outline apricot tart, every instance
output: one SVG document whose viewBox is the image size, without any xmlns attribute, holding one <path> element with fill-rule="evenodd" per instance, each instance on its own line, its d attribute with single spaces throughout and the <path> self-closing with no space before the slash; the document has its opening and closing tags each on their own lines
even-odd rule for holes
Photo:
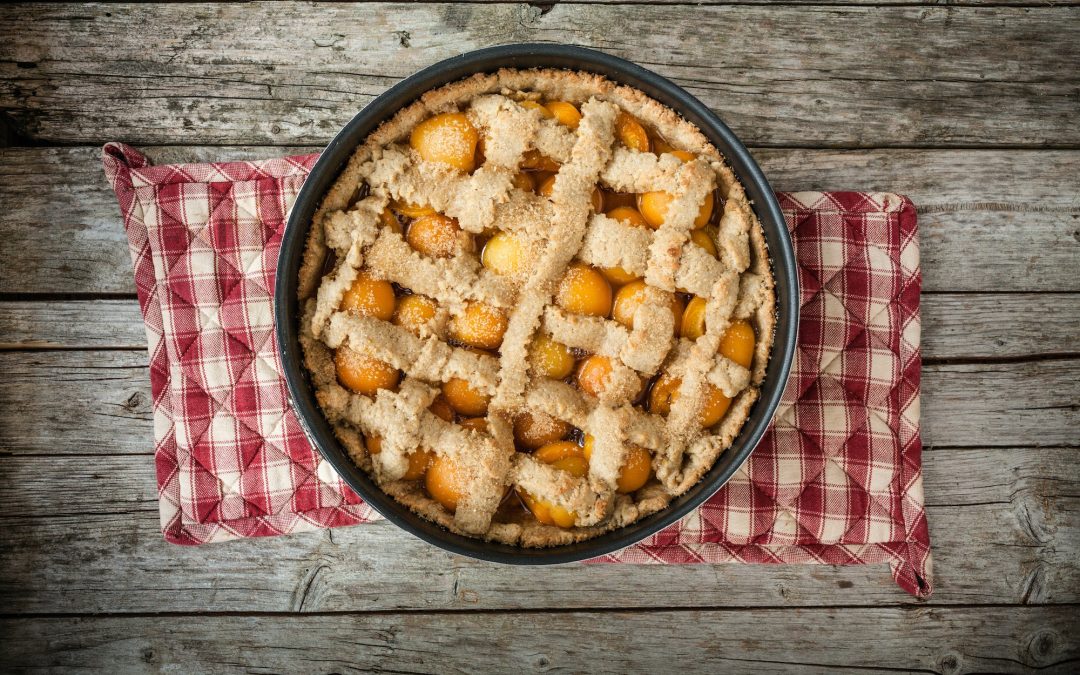
<svg viewBox="0 0 1080 675">
<path fill-rule="evenodd" d="M 759 392 L 772 346 L 775 294 L 763 232 L 734 173 L 698 129 L 641 92 L 594 75 L 560 70 L 505 70 L 476 76 L 429 92 L 373 132 L 354 154 L 313 219 L 299 280 L 304 357 L 319 404 L 352 458 L 383 490 L 419 514 L 461 534 L 537 548 L 583 540 L 658 511 L 700 480 L 737 436 Z"/>
</svg>

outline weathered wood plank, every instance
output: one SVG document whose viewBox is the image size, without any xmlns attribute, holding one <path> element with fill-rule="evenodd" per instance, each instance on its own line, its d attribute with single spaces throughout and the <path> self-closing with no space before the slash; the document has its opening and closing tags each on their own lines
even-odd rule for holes
<svg viewBox="0 0 1080 675">
<path fill-rule="evenodd" d="M 1080 296 L 1076 294 L 957 294 L 926 294 L 921 297 L 923 359 L 1016 358 L 1080 352 Z"/>
<path fill-rule="evenodd" d="M 940 293 L 923 295 L 922 300 L 923 358 L 930 360 L 952 360 L 998 358 L 1022 358 L 1080 353 L 1080 294 L 961 294 Z M 141 349 L 147 345 L 141 317 L 136 299 L 110 299 L 106 300 L 0 301 L 0 349 L 93 349 L 108 348 Z M 1039 317 L 1038 321 L 1020 320 L 1016 317 Z"/>
<path fill-rule="evenodd" d="M 911 600 L 892 583 L 885 565 L 862 567 L 701 565 L 648 567 L 649 584 L 638 584 L 644 568 L 625 565 L 560 566 L 542 570 L 489 564 L 443 553 L 384 523 L 276 538 L 232 542 L 193 549 L 166 544 L 159 535 L 153 463 L 148 456 L 64 457 L 7 457 L 1 465 L 0 512 L 9 514 L 0 530 L 0 602 L 10 612 L 142 612 L 167 607 L 172 611 L 313 611 L 423 609 L 613 608 L 684 606 L 757 606 L 888 605 Z M 973 449 L 928 451 L 925 460 L 925 480 L 937 586 L 932 605 L 1080 602 L 1080 533 L 1077 449 Z"/>
<path fill-rule="evenodd" d="M 1080 213 L 981 211 L 968 212 L 954 211 L 923 214 L 919 217 L 921 260 L 925 290 L 970 291 L 1076 291 L 1074 284 L 1058 277 L 1068 275 L 1080 281 L 1076 273 L 1080 250 Z"/>
<path fill-rule="evenodd" d="M 367 614 L 292 616 L 139 617 L 10 619 L 2 621 L 3 648 L 0 664 L 8 667 L 112 669 L 120 662 L 135 672 L 158 672 L 175 668 L 205 672 L 309 672 L 313 671 L 488 672 L 535 670 L 567 672 L 668 672 L 674 662 L 686 673 L 728 668 L 766 672 L 835 672 L 840 668 L 877 672 L 888 669 L 928 672 L 1067 672 L 1080 656 L 1080 632 L 1074 608 L 1019 608 L 989 611 L 983 608 L 835 609 L 625 612 L 614 616 L 589 612 L 559 613 Z M 873 639 L 851 639 L 866 634 L 872 625 Z"/>
<path fill-rule="evenodd" d="M 0 450 L 13 454 L 53 453 L 68 454 L 144 453 L 153 450 L 147 355 L 140 351 L 45 351 L 41 352 L 0 352 L 0 372 L 5 372 L 6 386 L 0 389 Z M 928 446 L 1048 446 L 1077 444 L 1080 421 L 1080 358 L 1067 358 L 1044 361 L 926 365 L 923 374 L 923 439 Z"/>
<path fill-rule="evenodd" d="M 5 386 L 0 387 L 0 454 L 24 453 L 73 454 L 149 453 L 153 451 L 152 400 L 146 351 L 63 351 L 59 352 L 0 353 L 0 372 L 4 372 Z"/>
<path fill-rule="evenodd" d="M 91 349 L 114 348 L 134 349 L 145 348 L 147 340 L 138 301 L 131 298 L 98 300 L 16 301 L 0 302 L 0 350 L 15 349 Z"/>
<path fill-rule="evenodd" d="M 752 148 L 753 154 L 778 190 L 853 190 L 899 192 L 910 196 L 921 214 L 955 211 L 1049 211 L 1065 213 L 1080 213 L 1080 152 L 1044 150 L 818 150 L 778 148 Z"/>
<path fill-rule="evenodd" d="M 922 380 L 922 437 L 925 445 L 972 445 L 1005 446 L 1017 444 L 1039 446 L 1076 445 L 1080 437 L 1080 359 L 1057 359 L 1035 362 L 925 365 Z"/>
<path fill-rule="evenodd" d="M 637 6 L 558 4 L 548 11 L 522 4 L 313 6 L 255 3 L 248 5 L 72 6 L 8 8 L 0 14 L 0 37 L 9 55 L 0 65 L 0 104 L 15 137 L 66 143 L 95 143 L 114 138 L 145 144 L 181 143 L 323 144 L 359 108 L 396 81 L 442 58 L 499 43 L 545 41 L 589 45 L 632 59 L 676 81 L 718 111 L 744 140 L 755 145 L 819 147 L 935 146 L 939 145 L 1074 146 L 1080 143 L 1080 129 L 1073 122 L 1080 50 L 1080 23 L 1071 7 L 1008 8 L 785 6 L 781 7 L 670 5 Z M 1001 54 L 1009 54 L 1009 67 L 1002 67 Z"/>
<path fill-rule="evenodd" d="M 763 150 L 756 151 L 777 189 L 879 189 L 908 193 L 920 209 L 926 291 L 1080 291 L 1080 275 L 1073 273 L 1080 248 L 1080 152 L 988 151 L 857 151 Z M 103 178 L 98 148 L 0 148 L 0 202 L 6 206 L 0 218 L 0 293 L 134 293 L 129 254 L 115 198 Z M 200 147 L 153 148 L 150 154 L 157 163 L 272 157 L 283 152 L 300 153 L 318 148 Z"/>
</svg>

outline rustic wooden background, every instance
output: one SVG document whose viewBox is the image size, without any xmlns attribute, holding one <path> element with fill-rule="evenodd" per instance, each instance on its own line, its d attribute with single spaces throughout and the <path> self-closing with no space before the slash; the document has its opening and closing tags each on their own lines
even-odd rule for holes
<svg viewBox="0 0 1080 675">
<path fill-rule="evenodd" d="M 598 4 L 64 5 L 0 7 L 0 664 L 0 668 L 61 666 L 126 670 L 463 671 L 507 669 L 593 671 L 696 669 L 786 671 L 891 670 L 930 672 L 1077 670 L 1080 658 L 1080 22 L 1075 2 L 960 1 L 946 6 L 913 0 L 640 4 L 611 0 Z M 925 486 L 938 592 L 923 603 L 896 588 L 885 567 L 573 565 L 550 569 L 499 567 L 442 553 L 384 524 L 189 549 L 165 544 L 158 532 L 147 355 L 118 208 L 99 167 L 100 145 L 118 139 L 145 149 L 156 162 L 257 158 L 319 149 L 364 103 L 421 67 L 465 50 L 514 41 L 555 41 L 595 47 L 636 61 L 673 79 L 714 108 L 749 145 L 778 189 L 879 189 L 906 192 L 920 210 L 923 264 Z"/>
</svg>

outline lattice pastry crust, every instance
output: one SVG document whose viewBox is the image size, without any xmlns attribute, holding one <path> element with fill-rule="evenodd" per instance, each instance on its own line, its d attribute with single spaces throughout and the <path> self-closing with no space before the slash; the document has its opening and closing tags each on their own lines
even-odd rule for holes
<svg viewBox="0 0 1080 675">
<path fill-rule="evenodd" d="M 300 279 L 304 357 L 321 407 L 352 457 L 387 492 L 418 513 L 456 532 L 522 546 L 548 546 L 585 539 L 657 511 L 700 479 L 737 435 L 758 395 L 773 341 L 774 289 L 763 233 L 733 172 L 698 129 L 641 92 L 590 74 L 555 70 L 503 71 L 473 77 L 429 92 L 372 133 L 351 159 L 313 219 Z M 645 282 L 627 318 L 581 314 L 561 298 L 570 266 L 613 270 Z M 434 158 L 410 141 L 421 122 L 446 113 L 461 113 L 480 139 L 480 161 L 464 167 Z M 434 300 L 421 320 L 401 321 L 354 308 L 344 300 L 360 278 L 392 282 L 398 301 L 409 292 Z M 589 394 L 580 376 L 553 380 L 539 358 L 538 336 L 556 343 L 569 358 L 604 357 L 606 366 Z M 419 208 L 457 220 L 441 256 L 417 250 L 402 212 L 415 215 Z M 391 375 L 389 384 L 367 395 L 344 385 L 334 361 L 338 350 L 376 361 Z M 466 314 L 478 305 L 504 320 L 502 338 L 494 351 L 473 348 L 454 338 Z M 606 201 L 667 192 L 667 209 L 652 228 L 609 209 Z M 487 403 L 486 422 L 466 422 L 449 412 L 439 393 L 455 380 Z M 514 425 L 525 415 L 538 433 L 569 438 L 569 462 L 551 461 L 559 452 L 526 451 Z M 489 265 L 476 244 L 502 232 L 516 243 L 514 270 Z M 726 341 L 736 323 L 753 328 L 746 358 L 729 359 Z M 624 489 L 623 473 L 644 448 L 649 479 Z M 685 310 L 673 308 L 692 296 L 705 322 L 687 338 Z M 701 426 L 715 402 L 730 400 L 725 414 L 707 429 Z M 434 152 L 458 152 L 458 137 L 451 134 Z M 571 102 L 576 111 L 558 116 L 551 102 Z M 558 169 L 556 174 L 524 173 L 523 167 Z M 573 449 L 588 439 L 587 462 Z M 707 200 L 714 212 L 700 227 Z M 528 189 L 543 177 L 545 188 Z"/>
</svg>

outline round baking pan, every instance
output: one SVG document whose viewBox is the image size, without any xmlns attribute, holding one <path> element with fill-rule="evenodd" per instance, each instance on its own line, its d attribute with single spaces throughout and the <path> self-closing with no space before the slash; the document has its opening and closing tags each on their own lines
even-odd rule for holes
<svg viewBox="0 0 1080 675">
<path fill-rule="evenodd" d="M 759 167 L 729 128 L 706 106 L 672 82 L 632 63 L 594 50 L 555 44 L 518 44 L 483 49 L 444 60 L 398 83 L 361 110 L 327 146 L 302 188 L 290 214 L 278 260 L 274 306 L 281 362 L 293 405 L 311 441 L 351 488 L 390 522 L 432 544 L 452 552 L 494 562 L 531 565 L 563 563 L 596 557 L 634 544 L 685 516 L 719 490 L 750 455 L 769 423 L 784 390 L 796 343 L 799 292 L 793 248 L 777 199 Z M 777 310 L 774 344 L 760 396 L 738 436 L 703 479 L 664 509 L 632 524 L 579 543 L 540 549 L 521 548 L 458 535 L 422 518 L 382 491 L 371 477 L 352 462 L 317 405 L 308 375 L 303 368 L 299 334 L 298 274 L 312 216 L 353 152 L 373 129 L 427 91 L 479 72 L 493 72 L 504 67 L 521 69 L 547 67 L 593 72 L 638 89 L 669 107 L 697 126 L 723 155 L 743 185 L 764 228 L 776 284 Z"/>
</svg>

